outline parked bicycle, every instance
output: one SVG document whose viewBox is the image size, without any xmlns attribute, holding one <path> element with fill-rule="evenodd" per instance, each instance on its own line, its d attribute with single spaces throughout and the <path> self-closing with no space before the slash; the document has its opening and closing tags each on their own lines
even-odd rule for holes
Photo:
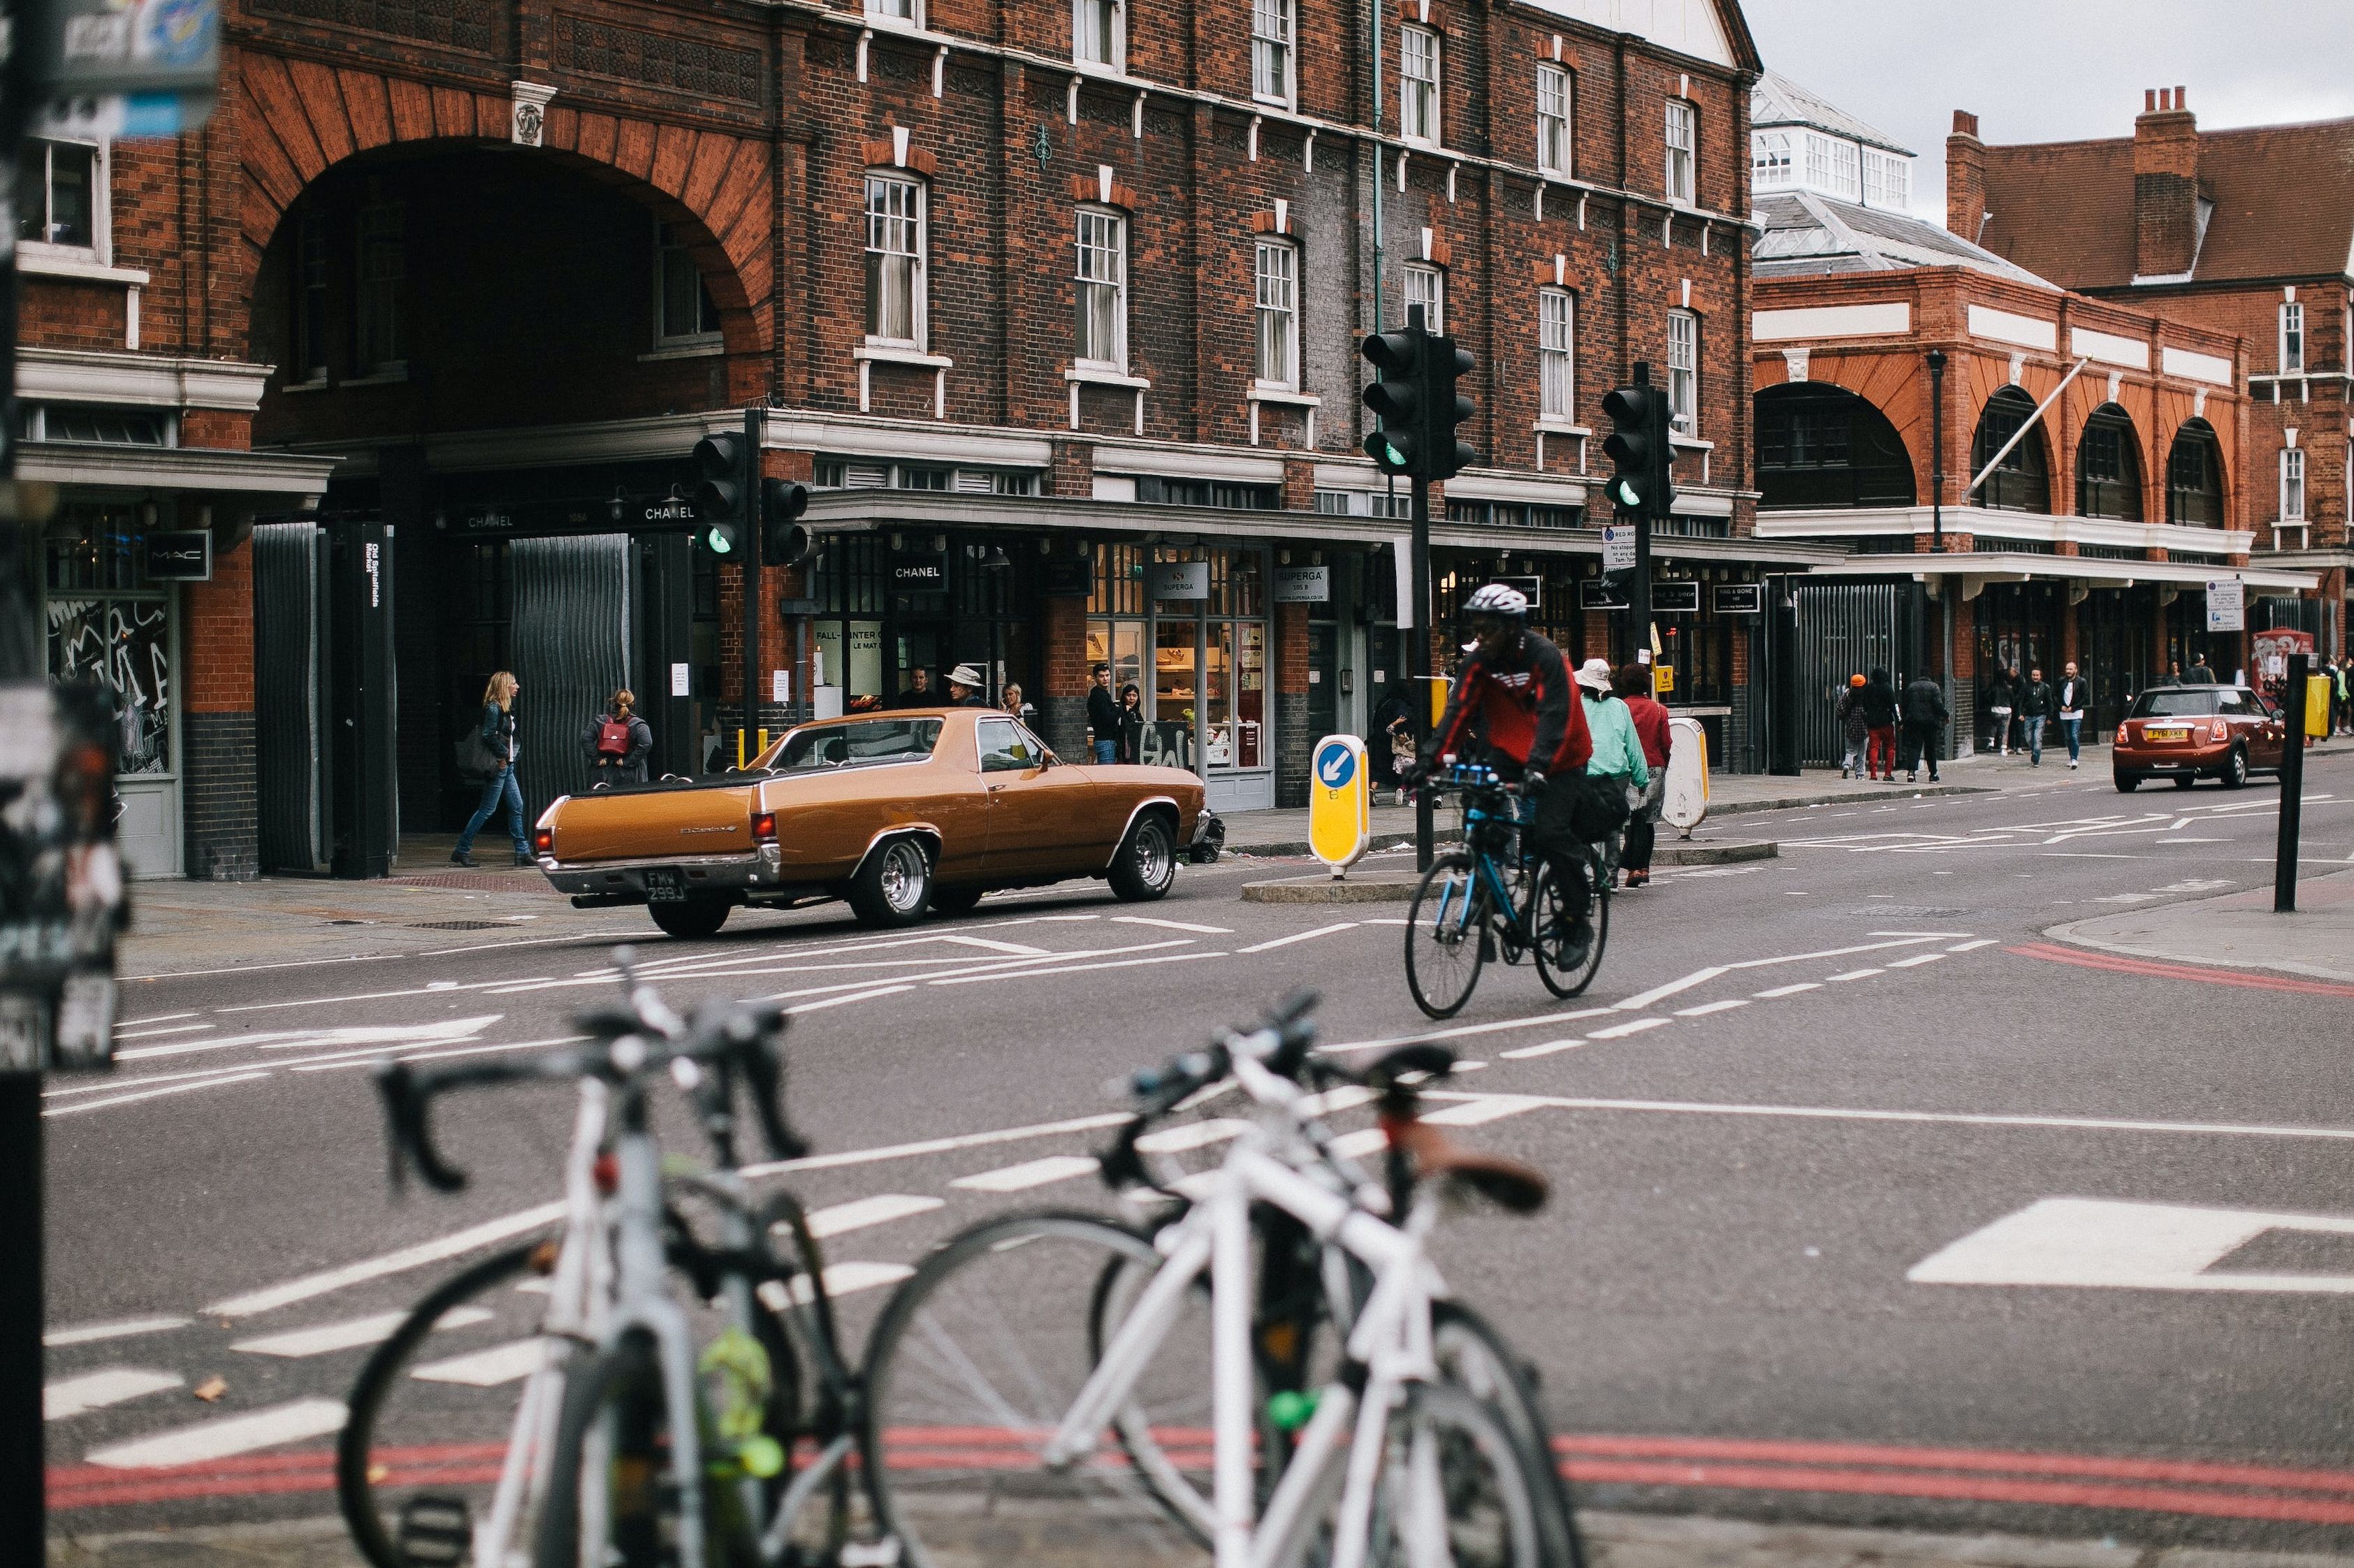
<svg viewBox="0 0 2354 1568">
<path fill-rule="evenodd" d="M 1426 788 L 1460 797 L 1463 810 L 1462 848 L 1438 855 L 1416 889 L 1405 935 L 1407 980 L 1415 1002 L 1431 1018 L 1449 1018 L 1466 1004 L 1490 959 L 1515 966 L 1528 957 L 1549 992 L 1564 999 L 1582 993 L 1598 970 L 1607 938 L 1611 891 L 1601 846 L 1586 845 L 1590 941 L 1581 953 L 1570 946 L 1568 933 L 1578 912 L 1529 841 L 1534 806 L 1519 786 L 1484 766 L 1451 763 L 1427 779 Z"/>
<path fill-rule="evenodd" d="M 1156 1231 L 1073 1210 L 1004 1216 L 970 1229 L 939 1246 L 886 1304 L 867 1347 L 872 1477 L 882 1523 L 915 1568 L 970 1562 L 1216 1563 L 1216 1568 L 1489 1563 L 1531 1568 L 1575 1563 L 1575 1542 L 1532 1404 L 1493 1330 L 1452 1309 L 1424 1245 L 1439 1211 L 1410 1197 L 1416 1185 L 1475 1193 L 1523 1213 L 1543 1202 L 1544 1180 L 1527 1167 L 1456 1149 L 1415 1115 L 1414 1076 L 1445 1074 L 1454 1058 L 1432 1044 L 1403 1047 L 1356 1075 L 1327 1064 L 1331 1090 L 1314 1095 L 1300 1086 L 1314 1031 L 1299 1008 L 1137 1079 L 1138 1111 L 1102 1163 L 1115 1186 L 1168 1181 L 1176 1210 Z M 1387 1143 L 1418 1175 L 1402 1187 L 1368 1178 L 1320 1119 L 1329 1107 L 1380 1101 Z M 1156 1126 L 1173 1110 L 1231 1084 L 1254 1102 L 1253 1118 Z M 1226 1140 L 1217 1168 L 1181 1177 L 1143 1161 Z M 1302 1290 L 1320 1296 L 1339 1341 L 1313 1356 Z M 1513 1383 L 1481 1399 L 1449 1366 L 1470 1364 Z"/>
</svg>

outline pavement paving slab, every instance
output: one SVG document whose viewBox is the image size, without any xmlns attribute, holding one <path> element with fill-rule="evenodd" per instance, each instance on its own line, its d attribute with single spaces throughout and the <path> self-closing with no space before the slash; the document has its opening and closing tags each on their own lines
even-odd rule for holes
<svg viewBox="0 0 2354 1568">
<path fill-rule="evenodd" d="M 2178 962 L 2270 969 L 2322 980 L 2354 982 L 2354 871 L 2300 877 L 2295 913 L 2276 914 L 2270 886 L 2181 903 L 2137 907 L 2055 926 L 2045 933 L 2054 940 L 2135 957 Z"/>
</svg>

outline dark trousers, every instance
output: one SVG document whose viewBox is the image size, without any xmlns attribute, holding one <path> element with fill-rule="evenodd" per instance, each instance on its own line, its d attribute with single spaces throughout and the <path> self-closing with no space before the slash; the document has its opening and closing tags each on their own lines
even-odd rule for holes
<svg viewBox="0 0 2354 1568">
<path fill-rule="evenodd" d="M 1564 895 L 1564 906 L 1576 918 L 1585 918 L 1590 898 L 1585 852 L 1573 824 L 1589 784 L 1585 776 L 1574 770 L 1549 775 L 1528 831 L 1528 842 L 1543 859 Z"/>
<path fill-rule="evenodd" d="M 1908 772 L 1915 771 L 1925 758 L 1934 779 L 1938 764 L 1937 758 L 1939 727 L 1935 725 L 1919 726 L 1906 723 L 1901 730 L 1903 765 Z"/>
</svg>

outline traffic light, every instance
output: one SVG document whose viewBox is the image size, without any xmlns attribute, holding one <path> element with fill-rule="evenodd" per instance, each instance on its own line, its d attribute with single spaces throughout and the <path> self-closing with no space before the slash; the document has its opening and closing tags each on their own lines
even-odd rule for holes
<svg viewBox="0 0 2354 1568">
<path fill-rule="evenodd" d="M 1476 368 L 1474 356 L 1447 337 L 1429 339 L 1425 357 L 1427 470 L 1426 478 L 1443 481 L 1479 461 L 1478 451 L 1457 435 L 1458 428 L 1476 413 L 1472 400 L 1457 388 L 1458 379 Z"/>
<path fill-rule="evenodd" d="M 814 542 L 807 527 L 797 522 L 809 505 L 810 491 L 803 483 L 769 477 L 760 481 L 760 533 L 763 560 L 769 566 L 798 567 L 811 552 Z"/>
<path fill-rule="evenodd" d="M 1363 448 L 1385 473 L 1416 473 L 1422 451 L 1425 366 L 1430 339 L 1418 325 L 1405 330 L 1370 335 L 1361 344 L 1361 355 L 1378 370 L 1381 378 L 1364 387 L 1362 400 L 1380 419 L 1380 427 L 1366 436 Z"/>
<path fill-rule="evenodd" d="M 1615 471 L 1605 490 L 1617 511 L 1629 516 L 1667 517 L 1673 503 L 1670 417 L 1666 392 L 1645 382 L 1617 387 L 1604 397 L 1602 407 L 1616 429 L 1604 443 L 1605 453 L 1613 461 Z"/>
<path fill-rule="evenodd" d="M 752 541 L 748 503 L 752 493 L 749 471 L 750 448 L 741 434 L 723 433 L 705 436 L 694 449 L 693 458 L 700 478 L 695 494 L 695 512 L 702 525 L 701 541 L 716 556 L 740 556 Z"/>
</svg>

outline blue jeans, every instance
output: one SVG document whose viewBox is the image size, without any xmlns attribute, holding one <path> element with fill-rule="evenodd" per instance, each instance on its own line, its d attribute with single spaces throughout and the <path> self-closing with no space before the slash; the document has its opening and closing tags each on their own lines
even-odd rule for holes
<svg viewBox="0 0 2354 1568">
<path fill-rule="evenodd" d="M 1114 738 L 1098 738 L 1093 741 L 1095 761 L 1099 764 L 1115 764 L 1118 760 L 1118 740 Z"/>
<path fill-rule="evenodd" d="M 2060 722 L 2066 743 L 2070 760 L 2073 763 L 2079 760 L 2082 726 L 2083 719 L 2062 717 Z"/>
<path fill-rule="evenodd" d="M 2031 763 L 2040 765 L 2045 721 L 2044 715 L 2031 715 L 2020 716 L 2024 746 L 2030 751 Z"/>
<path fill-rule="evenodd" d="M 525 832 L 524 802 L 513 767 L 504 768 L 485 782 L 482 800 L 457 843 L 456 852 L 461 854 L 469 853 L 476 834 L 504 801 L 507 811 L 509 831 L 516 856 L 528 855 L 529 846 Z"/>
</svg>

